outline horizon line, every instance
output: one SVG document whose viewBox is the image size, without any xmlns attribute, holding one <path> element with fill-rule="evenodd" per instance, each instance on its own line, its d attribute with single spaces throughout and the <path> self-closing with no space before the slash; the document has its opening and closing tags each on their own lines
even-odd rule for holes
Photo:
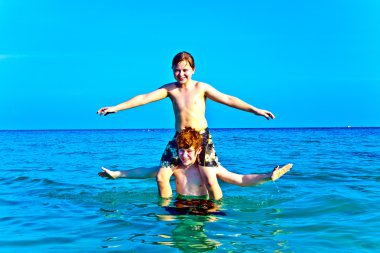
<svg viewBox="0 0 380 253">
<path fill-rule="evenodd" d="M 173 128 L 73 128 L 61 129 L 57 128 L 55 129 L 0 129 L 0 131 L 94 131 L 115 130 L 176 130 Z M 319 127 L 311 126 L 304 126 L 302 127 L 210 127 L 210 129 L 315 129 L 338 128 L 345 128 L 349 129 L 352 128 L 380 128 L 380 126 L 317 126 Z"/>
</svg>

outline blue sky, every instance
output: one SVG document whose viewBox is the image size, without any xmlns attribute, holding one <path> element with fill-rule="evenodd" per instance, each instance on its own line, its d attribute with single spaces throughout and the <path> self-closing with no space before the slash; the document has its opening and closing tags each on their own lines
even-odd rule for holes
<svg viewBox="0 0 380 253">
<path fill-rule="evenodd" d="M 223 1 L 154 1 L 90 0 L 84 1 L 0 0 L 0 106 L 2 110 L 0 129 L 87 129 L 130 128 L 174 128 L 174 116 L 168 99 L 106 117 L 100 117 L 95 114 L 98 108 L 122 102 L 138 94 L 153 90 L 166 83 L 173 81 L 170 65 L 173 56 L 180 51 L 188 51 L 194 55 L 197 67 L 194 79 L 209 83 L 222 92 L 236 96 L 257 107 L 271 110 L 277 117 L 271 121 L 209 101 L 206 114 L 210 127 L 305 127 L 380 126 L 380 2 L 375 0 L 361 1 L 336 1 L 332 0 L 310 1 Z"/>
</svg>

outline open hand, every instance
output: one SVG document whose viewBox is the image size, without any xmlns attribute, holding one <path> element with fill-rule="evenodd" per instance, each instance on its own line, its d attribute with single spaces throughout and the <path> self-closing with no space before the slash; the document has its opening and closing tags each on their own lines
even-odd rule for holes
<svg viewBox="0 0 380 253">
<path fill-rule="evenodd" d="M 275 117 L 270 111 L 264 110 L 260 110 L 259 115 L 260 115 L 266 118 L 267 120 L 274 119 Z"/>
<path fill-rule="evenodd" d="M 104 107 L 100 109 L 97 111 L 97 114 L 105 116 L 112 113 L 116 113 L 115 112 L 113 109 L 113 107 Z"/>
<path fill-rule="evenodd" d="M 279 167 L 278 165 L 273 171 L 271 177 L 272 181 L 274 181 L 278 179 L 284 175 L 286 173 L 292 168 L 293 164 L 288 164 L 280 168 Z"/>
</svg>

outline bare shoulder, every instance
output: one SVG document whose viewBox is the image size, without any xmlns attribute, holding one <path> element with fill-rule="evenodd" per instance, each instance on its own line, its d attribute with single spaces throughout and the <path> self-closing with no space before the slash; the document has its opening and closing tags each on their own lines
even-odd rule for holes
<svg viewBox="0 0 380 253">
<path fill-rule="evenodd" d="M 220 99 L 226 94 L 221 93 L 221 92 L 211 85 L 207 83 L 200 83 L 201 86 L 203 91 L 207 97 L 208 97 L 215 101 L 220 102 Z"/>
<path fill-rule="evenodd" d="M 199 87 L 207 87 L 211 86 L 211 85 L 204 82 L 196 81 L 195 80 L 196 84 L 195 85 Z"/>
<path fill-rule="evenodd" d="M 196 87 L 199 89 L 201 89 L 205 91 L 206 92 L 210 90 L 210 89 L 214 89 L 210 84 L 203 82 L 196 82 Z"/>
</svg>

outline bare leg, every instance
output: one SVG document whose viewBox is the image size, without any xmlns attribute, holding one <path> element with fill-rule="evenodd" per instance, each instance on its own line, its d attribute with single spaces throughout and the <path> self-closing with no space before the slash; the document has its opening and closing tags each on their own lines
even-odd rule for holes
<svg viewBox="0 0 380 253">
<path fill-rule="evenodd" d="M 163 198 L 168 198 L 172 197 L 172 189 L 170 183 L 170 179 L 173 173 L 173 171 L 171 168 L 165 167 L 161 167 L 157 174 L 156 179 L 160 197 Z"/>
<path fill-rule="evenodd" d="M 211 167 L 199 166 L 199 168 L 202 178 L 205 183 L 209 193 L 210 198 L 215 200 L 219 200 L 223 197 L 222 191 L 219 185 L 216 174 L 217 168 L 213 167 Z"/>
</svg>

